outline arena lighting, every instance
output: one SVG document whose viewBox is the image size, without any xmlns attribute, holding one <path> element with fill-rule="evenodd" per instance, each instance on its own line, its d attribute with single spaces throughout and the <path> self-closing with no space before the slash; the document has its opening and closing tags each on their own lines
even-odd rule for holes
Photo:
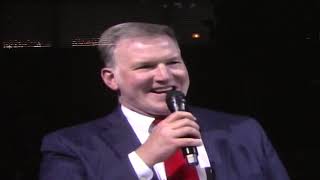
<svg viewBox="0 0 320 180">
<path fill-rule="evenodd" d="M 97 46 L 99 41 L 99 38 L 93 37 L 91 38 L 76 38 L 72 39 L 72 47 L 79 47 L 83 46 L 81 47 L 88 46 Z"/>
<path fill-rule="evenodd" d="M 52 47 L 52 42 L 40 40 L 32 40 L 30 39 L 26 40 L 22 40 L 14 39 L 12 40 L 8 40 L 3 42 L 2 44 L 2 48 L 8 49 L 19 48 L 43 48 Z"/>
<path fill-rule="evenodd" d="M 201 33 L 197 33 L 195 32 L 191 34 L 192 39 L 199 39 L 201 37 L 200 34 Z"/>
</svg>

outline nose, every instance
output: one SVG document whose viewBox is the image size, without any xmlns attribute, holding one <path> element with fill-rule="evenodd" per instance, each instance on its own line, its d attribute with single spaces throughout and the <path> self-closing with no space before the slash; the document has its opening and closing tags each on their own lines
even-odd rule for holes
<svg viewBox="0 0 320 180">
<path fill-rule="evenodd" d="M 159 64 L 156 70 L 155 79 L 157 81 L 168 81 L 170 79 L 171 75 L 171 73 L 167 66 L 164 64 Z"/>
</svg>

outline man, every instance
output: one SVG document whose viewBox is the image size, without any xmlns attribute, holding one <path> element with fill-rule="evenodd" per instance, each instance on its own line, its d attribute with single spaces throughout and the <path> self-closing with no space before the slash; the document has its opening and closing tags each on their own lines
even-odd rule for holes
<svg viewBox="0 0 320 180">
<path fill-rule="evenodd" d="M 271 144 L 262 129 L 255 120 L 245 117 L 236 116 L 195 107 L 191 107 L 189 112 L 178 111 L 171 114 L 165 101 L 167 92 L 174 89 L 187 94 L 189 83 L 189 75 L 181 55 L 179 46 L 172 30 L 168 26 L 144 23 L 123 23 L 107 29 L 102 35 L 99 42 L 99 47 L 105 66 L 101 72 L 102 79 L 109 88 L 117 93 L 119 104 L 115 111 L 107 116 L 85 124 L 59 130 L 46 136 L 43 141 L 42 147 L 43 159 L 41 165 L 40 180 L 84 180 L 131 179 L 172 179 L 176 172 L 168 170 L 168 161 L 184 147 L 197 146 L 199 163 L 194 166 L 183 165 L 183 169 L 189 167 L 196 179 L 237 180 L 285 180 L 289 179 L 284 168 Z M 152 125 L 152 121 L 161 117 L 162 119 L 157 125 Z M 189 175 L 182 177 L 176 179 L 191 179 Z"/>
</svg>

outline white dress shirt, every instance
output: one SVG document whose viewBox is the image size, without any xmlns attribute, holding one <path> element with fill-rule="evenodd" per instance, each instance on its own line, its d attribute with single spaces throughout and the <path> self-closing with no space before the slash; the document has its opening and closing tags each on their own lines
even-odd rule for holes
<svg viewBox="0 0 320 180">
<path fill-rule="evenodd" d="M 131 110 L 127 108 L 122 105 L 121 109 L 135 133 L 142 145 L 146 141 L 149 136 L 149 128 L 152 123 L 154 119 L 153 117 L 149 117 L 138 113 Z M 152 169 L 148 167 L 140 157 L 134 151 L 127 155 L 139 179 L 147 180 L 152 179 L 153 175 Z M 197 147 L 199 164 L 196 167 L 198 175 L 200 180 L 207 180 L 205 169 L 206 168 L 210 167 L 209 160 L 205 149 L 203 145 Z M 154 165 L 153 167 L 159 180 L 167 180 L 166 176 L 164 164 L 165 163 L 161 162 Z"/>
</svg>

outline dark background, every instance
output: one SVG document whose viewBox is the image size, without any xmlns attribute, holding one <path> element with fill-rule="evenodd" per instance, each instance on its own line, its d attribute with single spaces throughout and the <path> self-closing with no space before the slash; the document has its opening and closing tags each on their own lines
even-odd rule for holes
<svg viewBox="0 0 320 180">
<path fill-rule="evenodd" d="M 1 2 L 0 36 L 2 45 L 0 57 L 1 97 L 1 134 L 2 139 L 1 178 L 8 180 L 37 179 L 38 170 L 41 156 L 39 151 L 42 137 L 47 133 L 60 128 L 88 121 L 106 114 L 111 111 L 116 104 L 116 97 L 105 88 L 98 75 L 102 64 L 99 59 L 99 54 L 94 46 L 82 47 L 71 46 L 74 39 L 83 39 L 98 38 L 101 32 L 111 25 L 126 21 L 142 21 L 168 24 L 175 28 L 179 37 L 183 56 L 190 70 L 191 84 L 188 99 L 192 104 L 227 112 L 255 117 L 262 125 L 271 139 L 290 175 L 293 180 L 319 179 L 320 145 L 317 122 L 320 118 L 318 112 L 320 105 L 320 79 L 318 75 L 319 69 L 315 62 L 319 59 L 319 1 L 265 0 L 246 0 L 242 1 L 232 0 L 195 0 L 173 1 L 169 0 L 93 1 L 43 1 L 33 2 L 12 0 Z M 44 44 L 50 44 L 50 47 L 37 48 L 33 47 L 15 48 L 4 46 L 15 40 L 22 42 L 38 41 Z M 191 39 L 191 32 L 200 32 L 201 39 Z"/>
</svg>

